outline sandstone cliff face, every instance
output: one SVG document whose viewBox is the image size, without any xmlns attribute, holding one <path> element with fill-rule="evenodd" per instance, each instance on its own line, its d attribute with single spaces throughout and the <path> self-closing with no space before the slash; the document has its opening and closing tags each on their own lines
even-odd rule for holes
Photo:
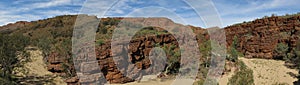
<svg viewBox="0 0 300 85">
<path fill-rule="evenodd" d="M 294 16 L 292 17 L 274 17 L 259 19 L 251 22 L 245 23 L 229 26 L 224 28 L 226 32 L 226 39 L 228 48 L 231 46 L 234 36 L 237 36 L 238 40 L 238 50 L 244 54 L 248 58 L 258 58 L 275 59 L 277 54 L 274 53 L 274 49 L 275 49 L 278 43 L 283 43 L 287 44 L 290 48 L 294 48 L 296 46 L 296 42 L 299 38 L 300 28 L 300 16 Z M 139 68 L 148 68 L 150 65 L 149 59 L 143 56 L 148 56 L 145 54 L 149 54 L 150 49 L 154 47 L 154 43 L 164 43 L 168 45 L 172 43 L 178 45 L 176 40 L 170 35 L 160 35 L 163 37 L 152 36 L 145 38 L 141 38 L 131 41 L 131 45 L 129 47 L 130 51 L 129 55 L 132 56 L 128 59 L 118 59 L 122 60 L 134 62 L 134 64 Z M 96 51 L 101 71 L 104 72 L 105 78 L 111 83 L 124 83 L 129 82 L 134 80 L 126 77 L 122 73 L 124 70 L 117 69 L 115 62 L 113 60 L 110 48 L 109 41 L 105 44 L 97 47 Z M 209 39 L 209 36 L 205 29 L 198 28 L 192 27 L 195 33 L 199 35 L 204 36 L 204 40 L 198 35 L 197 38 L 198 43 L 202 43 L 204 41 Z M 139 73 L 139 70 L 132 70 L 134 68 L 124 69 L 127 70 L 131 70 L 135 73 Z M 122 52 L 121 48 L 118 52 Z M 138 22 L 137 20 L 133 22 Z"/>
<path fill-rule="evenodd" d="M 261 58 L 274 59 L 277 54 L 274 53 L 274 49 L 275 49 L 278 43 L 283 43 L 287 44 L 291 48 L 296 47 L 296 42 L 299 38 L 300 30 L 300 16 L 294 16 L 290 17 L 273 17 L 260 19 L 253 21 L 230 26 L 224 28 L 226 32 L 226 36 L 227 46 L 230 47 L 232 43 L 234 36 L 237 36 L 238 40 L 238 48 L 236 48 L 246 56 L 244 57 L 253 58 Z M 129 53 L 128 51 L 129 58 L 122 58 L 117 60 L 122 61 L 127 61 L 132 63 L 140 70 L 136 70 L 129 65 L 129 68 L 125 69 L 118 69 L 112 57 L 110 41 L 106 40 L 104 44 L 96 46 L 96 59 L 98 62 L 100 69 L 109 83 L 124 83 L 133 81 L 134 80 L 124 76 L 123 71 L 131 71 L 134 73 L 138 73 L 142 69 L 147 69 L 151 64 L 149 58 L 147 57 L 152 48 L 156 46 L 156 44 L 161 45 L 165 44 L 167 46 L 174 45 L 176 46 L 175 50 L 179 50 L 178 43 L 174 37 L 170 34 L 163 34 L 161 35 L 151 35 L 147 36 L 139 37 L 130 41 L 129 47 L 125 46 L 120 46 L 120 48 L 129 48 Z M 42 21 L 44 20 L 33 22 L 19 22 L 0 27 L 0 33 L 6 32 L 10 33 L 12 31 L 24 28 L 28 28 L 36 26 L 33 24 L 41 23 L 44 25 L 39 25 L 37 29 L 41 30 L 48 28 L 58 28 L 63 27 L 72 28 L 75 20 L 77 16 L 70 16 L 63 20 L 71 20 L 69 21 L 63 21 L 58 19 L 54 19 L 55 22 L 64 24 L 57 24 L 53 22 Z M 51 51 L 47 57 L 48 67 L 47 69 L 50 71 L 60 75 L 65 75 L 63 64 L 69 62 L 67 58 L 71 56 L 64 56 L 60 54 L 58 50 L 54 50 L 56 51 Z M 209 35 L 205 29 L 190 26 L 193 30 L 196 35 L 197 33 L 197 40 L 199 44 L 209 39 Z M 146 22 L 150 24 L 156 23 L 161 20 L 167 22 L 159 25 L 171 25 L 175 23 L 165 18 L 154 18 Z M 74 77 L 65 81 L 70 84 L 77 84 L 78 78 Z M 29 31 L 24 31 L 24 34 L 33 32 L 31 30 Z M 123 49 L 115 50 L 120 53 L 123 52 Z M 132 23 L 133 22 L 140 22 L 133 19 Z M 101 20 L 108 20 L 110 19 L 104 18 Z M 33 33 L 29 36 L 35 36 L 35 34 Z M 115 18 L 121 20 L 125 18 Z M 64 39 L 59 39 L 57 40 L 61 41 Z M 74 67 L 70 67 L 70 68 L 74 70 Z M 127 20 L 131 20 L 128 17 Z M 61 18 L 65 16 L 60 16 Z"/>
<path fill-rule="evenodd" d="M 109 83 L 125 83 L 134 80 L 126 77 L 125 78 L 125 74 L 121 74 L 127 72 L 133 72 L 130 74 L 136 74 L 136 77 L 139 77 L 140 74 L 137 73 L 139 73 L 143 70 L 149 68 L 151 64 L 149 59 L 149 55 L 148 55 L 153 47 L 155 47 L 156 42 L 157 43 L 162 45 L 163 44 L 170 46 L 171 44 L 176 45 L 178 45 L 175 38 L 171 35 L 161 35 L 157 37 L 153 36 L 145 37 L 137 39 L 130 41 L 129 48 L 128 58 L 125 57 L 127 56 L 121 55 L 117 55 L 122 53 L 127 46 L 125 45 L 120 45 L 120 49 L 115 52 L 117 52 L 116 56 L 123 56 L 119 58 L 121 59 L 116 59 L 117 62 L 114 61 L 112 56 L 110 46 L 112 45 L 109 43 L 107 43 L 96 48 L 97 58 L 99 62 L 100 68 L 102 72 L 103 72 L 105 76 L 107 81 L 109 81 Z M 119 62 L 128 62 L 133 63 L 132 65 L 124 63 L 122 65 L 127 68 L 118 69 L 116 65 Z M 151 70 L 147 70 L 146 73 L 152 73 Z M 139 69 L 133 69 L 135 65 Z M 166 66 L 162 66 L 160 67 L 164 67 Z"/>
<path fill-rule="evenodd" d="M 104 76 L 100 76 L 96 74 L 89 74 L 90 76 L 80 80 L 76 77 L 70 78 L 65 81 L 69 84 L 78 84 L 78 82 L 85 83 L 89 83 L 97 81 L 94 77 L 103 77 L 110 83 L 123 83 L 135 81 L 132 78 L 139 78 L 143 75 L 139 74 L 144 70 L 147 71 L 144 73 L 153 73 L 152 71 L 158 69 L 153 68 L 149 69 L 151 64 L 149 58 L 149 54 L 151 50 L 159 45 L 161 47 L 165 46 L 170 47 L 171 45 L 175 46 L 174 51 L 179 51 L 178 43 L 174 36 L 168 33 L 164 34 L 156 35 L 151 35 L 139 36 L 131 40 L 129 46 L 124 45 L 120 45 L 120 49 L 116 50 L 116 55 L 125 51 L 122 49 L 129 49 L 128 58 L 126 56 L 120 55 L 120 59 L 116 59 L 117 61 L 126 62 L 130 62 L 126 64 L 121 64 L 128 68 L 118 69 L 116 65 L 119 62 L 114 62 L 111 51 L 111 44 L 110 40 L 106 40 L 105 44 L 97 45 L 96 48 L 96 60 L 98 61 L 99 67 L 96 66 L 87 66 L 89 62 L 83 64 L 88 67 L 93 67 L 91 68 L 85 68 L 83 67 L 79 69 L 84 73 L 79 73 L 80 75 L 97 70 L 100 66 L 100 69 Z M 51 52 L 47 58 L 48 66 L 48 70 L 59 75 L 64 76 L 66 75 L 65 70 L 64 64 L 68 61 L 69 56 L 65 56 L 61 55 L 58 51 L 53 51 L 55 52 Z M 168 26 L 176 24 L 169 19 L 163 18 L 138 18 L 140 19 L 132 18 L 113 18 L 119 20 L 125 19 L 130 22 L 136 23 L 137 22 L 142 22 L 138 20 L 146 20 L 146 25 L 149 24 L 160 26 Z M 193 30 L 197 36 L 205 36 L 200 38 L 196 38 L 198 43 L 205 41 L 209 38 L 205 29 L 203 29 L 191 26 L 187 26 L 193 29 Z M 131 72 L 126 74 L 135 74 L 131 76 L 131 78 L 126 77 L 124 73 Z M 109 18 L 102 18 L 101 20 L 105 21 L 109 20 Z M 172 54 L 167 54 L 167 57 L 170 58 Z M 162 29 L 158 28 L 155 30 L 163 31 Z M 162 65 L 158 67 L 165 67 L 165 65 Z M 73 67 L 69 69 L 75 69 Z M 184 25 L 179 25 L 182 26 Z M 178 30 L 181 31 L 183 30 Z M 187 42 L 189 41 L 184 41 Z"/>
<path fill-rule="evenodd" d="M 113 55 L 112 52 L 111 41 L 107 40 L 105 43 L 98 46 L 96 46 L 96 59 L 98 62 L 100 69 L 104 76 L 99 76 L 101 77 L 105 77 L 105 78 L 108 82 L 109 83 L 125 83 L 137 80 L 142 76 L 145 75 L 149 75 L 153 73 L 157 73 L 153 71 L 161 70 L 161 69 L 153 67 L 149 67 L 153 64 L 153 60 L 151 64 L 150 56 L 149 55 L 152 49 L 156 47 L 170 47 L 174 46 L 176 47 L 171 50 L 174 51 L 178 52 L 180 51 L 179 47 L 178 42 L 174 36 L 175 35 L 173 35 L 169 33 L 162 33 L 164 34 L 152 35 L 144 34 L 144 36 L 140 36 L 136 37 L 129 41 L 129 44 L 125 44 L 126 40 L 120 40 L 117 44 L 118 49 L 114 49 L 115 53 Z M 174 25 L 172 26 L 176 25 L 168 19 L 162 18 L 152 18 L 148 19 L 144 19 L 147 20 L 145 24 L 157 23 L 157 21 L 165 21 L 163 25 L 164 27 L 167 23 L 167 26 Z M 194 31 L 195 32 L 202 36 L 206 33 L 205 30 L 191 26 L 191 27 Z M 143 19 L 127 18 L 125 19 L 129 22 L 142 22 L 137 20 L 145 20 Z M 167 60 L 170 60 L 174 54 L 169 53 L 171 52 L 166 52 L 167 58 Z M 93 69 L 97 69 L 99 67 L 95 67 L 91 68 L 85 68 L 80 70 L 89 70 L 91 73 Z M 90 83 L 97 80 L 93 80 L 85 81 L 81 81 L 81 83 Z M 209 37 L 205 37 L 207 38 L 201 39 L 197 38 L 198 42 L 203 42 Z M 155 66 L 165 69 L 166 65 L 156 64 L 160 66 Z M 189 43 L 193 41 L 184 41 L 185 37 L 181 42 Z M 157 30 L 164 31 L 158 28 L 154 30 Z M 124 68 L 118 68 L 118 66 L 116 65 L 118 65 Z M 189 62 L 184 60 L 181 62 Z M 128 49 L 128 52 L 125 51 L 125 49 Z M 117 58 L 113 58 L 114 55 Z M 160 24 L 154 24 L 157 25 L 162 25 Z M 190 35 L 188 34 L 183 34 L 186 35 Z M 187 51 L 190 51 L 188 48 Z M 80 60 L 84 60 L 82 59 L 77 59 Z M 194 50 L 191 51 L 192 53 Z M 181 60 L 176 60 L 179 61 Z"/>
<path fill-rule="evenodd" d="M 278 43 L 283 43 L 287 44 L 290 48 L 294 48 L 296 46 L 296 42 L 299 38 L 300 22 L 300 16 L 284 17 L 278 17 L 272 16 L 274 17 L 260 19 L 250 22 L 246 23 L 242 23 L 240 24 L 227 27 L 225 27 L 227 39 L 228 46 L 230 46 L 233 40 L 233 36 L 237 36 L 239 42 L 238 49 L 238 50 L 244 54 L 245 54 L 245 57 L 252 58 L 261 58 L 274 59 L 276 55 L 274 52 L 274 50 L 276 47 Z"/>
</svg>

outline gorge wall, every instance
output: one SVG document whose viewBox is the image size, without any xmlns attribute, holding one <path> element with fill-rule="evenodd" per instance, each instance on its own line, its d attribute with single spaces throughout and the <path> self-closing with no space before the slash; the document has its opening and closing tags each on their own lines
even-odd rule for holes
<svg viewBox="0 0 300 85">
<path fill-rule="evenodd" d="M 238 24 L 231 26 L 225 27 L 227 39 L 228 46 L 230 46 L 235 35 L 238 39 L 238 48 L 236 48 L 246 56 L 244 57 L 253 58 L 261 58 L 272 59 L 276 58 L 277 54 L 274 51 L 276 47 L 279 43 L 283 43 L 288 45 L 290 47 L 289 52 L 291 48 L 295 48 L 300 34 L 300 16 L 298 15 L 296 16 L 288 16 L 290 17 L 284 16 L 273 16 L 268 18 L 258 19 L 250 22 Z"/>
<path fill-rule="evenodd" d="M 258 19 L 253 21 L 237 24 L 230 26 L 224 28 L 226 35 L 227 47 L 230 48 L 230 47 L 235 36 L 236 36 L 238 41 L 238 45 L 237 50 L 242 53 L 248 58 L 259 58 L 274 59 L 278 59 L 277 55 L 274 51 L 279 43 L 287 44 L 290 52 L 293 48 L 297 47 L 297 42 L 300 36 L 300 15 L 294 15 L 292 16 L 274 16 L 266 18 Z M 96 58 L 98 62 L 100 69 L 109 83 L 124 83 L 134 81 L 134 80 L 124 76 L 122 73 L 125 70 L 129 70 L 134 73 L 138 73 L 141 69 L 147 69 L 151 64 L 149 58 L 147 57 L 152 48 L 157 45 L 170 47 L 172 44 L 176 47 L 172 50 L 179 51 L 178 43 L 174 37 L 170 34 L 163 34 L 161 35 L 151 35 L 137 38 L 130 41 L 129 47 L 121 46 L 123 48 L 127 48 L 130 50 L 128 59 L 124 58 L 117 60 L 123 61 L 127 61 L 132 62 L 134 66 L 138 67 L 140 70 L 134 70 L 130 64 L 128 69 L 117 69 L 116 65 L 112 57 L 110 46 L 110 41 L 106 39 L 104 44 L 96 46 Z M 66 16 L 61 16 L 39 21 L 29 22 L 19 22 L 0 27 L 0 33 L 11 33 L 18 32 L 22 33 L 27 36 L 29 36 L 33 39 L 42 37 L 36 37 L 36 36 L 49 34 L 53 33 L 57 36 L 52 36 L 58 41 L 63 41 L 71 38 L 73 26 L 76 19 L 76 15 L 70 15 Z M 65 55 L 59 52 L 59 49 L 53 48 L 46 57 L 48 67 L 47 69 L 52 72 L 63 76 L 67 74 L 65 70 L 65 64 L 71 62 L 67 59 L 69 59 L 71 55 L 70 53 L 64 53 Z M 210 38 L 206 30 L 206 29 L 190 26 L 193 30 L 197 35 L 198 46 L 199 45 Z M 70 84 L 77 84 L 79 80 L 75 77 L 65 80 Z M 74 66 L 70 64 L 67 69 L 70 69 L 69 73 L 73 74 Z M 165 18 L 162 18 L 163 21 L 167 21 L 167 25 L 175 23 Z M 54 30 L 58 30 L 56 31 L 61 32 L 62 35 L 56 35 Z M 92 80 L 88 80 L 85 82 L 90 82 L 94 81 L 93 78 L 86 78 Z M 120 49 L 116 51 L 121 53 L 124 50 Z M 157 23 L 156 21 L 152 21 L 146 23 Z M 116 18 L 118 21 L 124 18 Z M 111 20 L 106 18 L 102 20 Z M 166 57 L 170 58 L 171 54 Z M 161 19 L 156 18 L 157 21 Z M 61 37 L 67 37 L 66 39 Z"/>
</svg>

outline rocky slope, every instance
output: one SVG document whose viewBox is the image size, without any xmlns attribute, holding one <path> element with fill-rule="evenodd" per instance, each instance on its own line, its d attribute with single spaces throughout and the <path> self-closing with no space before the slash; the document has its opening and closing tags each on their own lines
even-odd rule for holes
<svg viewBox="0 0 300 85">
<path fill-rule="evenodd" d="M 239 42 L 238 49 L 238 50 L 244 54 L 245 54 L 245 57 L 252 58 L 261 58 L 272 59 L 277 58 L 278 54 L 274 53 L 274 51 L 276 47 L 279 43 L 283 43 L 288 45 L 290 47 L 289 51 L 291 51 L 291 48 L 295 48 L 300 34 L 300 17 L 299 15 L 295 15 L 293 16 L 274 16 L 267 18 L 258 19 L 250 22 L 237 24 L 231 26 L 225 27 L 227 39 L 228 46 L 230 46 L 233 40 L 234 36 L 237 36 Z"/>
<path fill-rule="evenodd" d="M 36 21 L 30 22 L 19 22 L 12 24 L 10 24 L 0 27 L 2 34 L 22 34 L 28 37 L 32 40 L 31 45 L 38 45 L 38 47 L 42 49 L 47 65 L 47 69 L 52 72 L 65 78 L 67 78 L 66 82 L 70 84 L 77 84 L 78 80 L 84 83 L 94 82 L 93 78 L 86 78 L 87 80 L 80 80 L 76 78 L 75 73 L 74 67 L 72 64 L 71 51 L 70 49 L 71 45 L 70 41 L 72 34 L 72 28 L 74 24 L 76 17 L 77 16 L 69 15 L 67 16 L 60 16 L 43 20 Z M 149 68 L 151 64 L 149 58 L 149 54 L 152 48 L 159 46 L 171 52 L 167 54 L 168 59 L 172 57 L 176 53 L 178 58 L 178 52 L 179 50 L 178 43 L 174 37 L 174 36 L 159 28 L 153 27 L 155 28 L 150 27 L 150 30 L 147 27 L 145 31 L 146 34 L 140 33 L 133 39 L 130 42 L 129 48 L 130 52 L 129 51 L 130 59 L 120 59 L 120 61 L 128 61 L 133 63 L 139 70 L 133 70 L 135 68 L 128 68 L 125 70 L 132 70 L 133 73 L 137 73 L 144 69 Z M 109 83 L 124 83 L 133 81 L 135 80 L 125 77 L 122 73 L 123 70 L 118 70 L 114 61 L 113 60 L 110 48 L 110 43 L 109 39 L 101 38 L 104 43 L 102 44 L 97 43 L 96 50 L 97 59 L 101 71 L 108 82 Z M 98 26 L 100 28 L 104 28 L 108 30 L 108 33 L 101 33 L 100 34 L 98 30 L 96 36 L 111 36 L 111 31 L 117 26 L 113 23 L 123 19 L 124 18 L 101 18 L 104 22 Z M 144 23 L 152 24 L 150 23 L 155 23 L 159 24 L 158 22 L 164 21 L 165 25 L 177 25 L 184 26 L 173 22 L 169 19 L 163 18 L 144 18 L 148 20 Z M 207 32 L 203 29 L 191 26 L 185 26 L 187 27 L 191 27 L 195 33 L 202 37 L 196 40 L 199 42 L 202 42 L 208 39 Z M 147 34 L 147 31 L 153 31 L 154 30 L 160 31 L 161 34 Z M 132 18 L 125 18 L 131 22 L 140 22 Z M 175 71 L 179 64 L 176 64 L 177 66 L 173 66 L 169 68 Z M 122 52 L 122 49 L 116 51 L 118 52 Z M 86 16 L 88 17 L 95 18 L 92 16 Z M 164 65 L 158 67 L 165 67 Z M 181 29 L 176 31 L 182 31 Z M 177 63 L 180 60 L 176 60 Z M 93 69 L 92 67 L 87 69 Z"/>
<path fill-rule="evenodd" d="M 238 38 L 238 45 L 237 50 L 242 53 L 248 58 L 282 59 L 279 54 L 274 52 L 274 51 L 279 43 L 283 43 L 288 45 L 288 52 L 292 52 L 292 49 L 297 47 L 297 42 L 299 38 L 300 28 L 300 15 L 295 15 L 286 17 L 271 16 L 273 17 L 259 19 L 249 22 L 242 23 L 230 26 L 224 28 L 226 32 L 227 46 L 230 47 L 235 36 Z M 60 16 L 43 20 L 28 22 L 19 22 L 12 24 L 10 24 L 0 27 L 0 32 L 3 34 L 7 34 L 20 33 L 31 38 L 32 41 L 37 41 L 32 45 L 40 45 L 41 43 L 52 44 L 48 46 L 44 45 L 40 46 L 43 50 L 47 65 L 48 70 L 56 74 L 63 76 L 68 76 L 66 81 L 70 84 L 76 84 L 79 80 L 75 76 L 75 70 L 72 62 L 71 53 L 71 43 L 72 31 L 76 17 L 75 15 L 68 15 L 64 16 Z M 134 80 L 126 77 L 122 74 L 122 70 L 118 70 L 114 61 L 113 60 L 110 48 L 110 39 L 112 34 L 112 30 L 116 27 L 116 23 L 125 18 L 103 18 L 103 23 L 99 24 L 96 36 L 96 40 L 103 39 L 101 43 L 96 46 L 96 56 L 100 69 L 109 83 L 124 83 L 133 81 Z M 128 47 L 131 51 L 127 54 L 131 57 L 128 59 L 119 59 L 122 61 L 129 61 L 139 68 L 144 69 L 148 68 L 151 64 L 148 55 L 151 49 L 157 45 L 162 47 L 166 46 L 168 47 L 175 46 L 170 50 L 179 51 L 178 43 L 174 37 L 168 33 L 164 33 L 157 35 L 149 33 L 144 36 L 138 37 L 130 41 L 130 46 Z M 188 26 L 183 27 L 191 27 L 197 36 L 198 45 L 200 46 L 210 38 L 206 30 L 198 27 Z M 164 25 L 178 25 L 167 18 L 150 18 L 151 20 L 145 23 L 158 23 L 158 21 L 165 21 Z M 200 58 L 202 62 L 209 61 L 204 58 Z M 168 58 L 172 58 L 173 54 L 167 54 Z M 157 28 L 150 30 L 157 30 L 164 31 Z M 139 72 L 139 70 L 134 70 L 131 72 Z M 133 22 L 140 22 L 133 19 Z M 122 49 L 119 49 L 118 52 L 122 52 Z M 123 70 L 133 70 L 129 68 Z M 89 17 L 96 18 L 94 16 Z"/>
</svg>

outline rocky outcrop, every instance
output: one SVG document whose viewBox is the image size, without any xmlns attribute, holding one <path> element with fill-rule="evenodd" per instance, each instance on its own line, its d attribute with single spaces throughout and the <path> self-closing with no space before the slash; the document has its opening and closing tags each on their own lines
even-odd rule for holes
<svg viewBox="0 0 300 85">
<path fill-rule="evenodd" d="M 59 75 L 63 76 L 66 74 L 62 72 L 65 70 L 64 69 L 62 65 L 65 59 L 61 59 L 64 57 L 60 57 L 59 53 L 53 52 L 48 56 L 47 61 L 49 64 L 47 67 L 48 71 L 55 73 Z"/>
<path fill-rule="evenodd" d="M 254 21 L 239 24 L 231 26 L 225 27 L 228 45 L 229 46 L 231 45 L 234 37 L 235 35 L 238 39 L 238 50 L 244 54 L 245 54 L 245 57 L 252 58 L 261 58 L 272 59 L 276 58 L 277 54 L 274 53 L 274 49 L 275 49 L 278 43 L 282 43 L 287 44 L 290 48 L 294 48 L 296 46 L 296 42 L 299 38 L 300 31 L 300 24 L 299 19 L 300 21 L 300 17 L 299 15 L 297 16 L 291 16 L 287 17 L 283 16 L 277 17 L 279 16 L 273 16 L 268 18 L 258 19 Z"/>
<path fill-rule="evenodd" d="M 125 45 L 120 45 L 120 49 L 115 52 L 117 52 L 116 56 L 123 56 L 118 58 L 121 58 L 113 60 L 110 47 L 112 45 L 109 43 L 107 43 L 96 48 L 97 58 L 99 62 L 100 68 L 106 77 L 106 80 L 110 83 L 125 83 L 133 80 L 129 78 L 125 77 L 125 72 L 132 72 L 132 74 L 137 74 L 137 77 L 141 71 L 150 67 L 151 64 L 149 58 L 149 54 L 152 48 L 154 48 L 156 43 L 163 45 L 163 44 L 167 46 L 174 45 L 178 45 L 175 38 L 172 35 L 168 34 L 164 34 L 166 35 L 153 36 L 149 36 L 136 39 L 130 41 L 129 48 L 128 59 L 123 55 L 119 55 L 120 52 L 120 54 L 125 50 L 121 49 L 127 46 Z M 129 63 L 125 64 L 126 63 L 119 64 L 124 66 L 129 68 L 118 69 L 116 65 L 118 62 L 127 62 L 133 63 L 132 65 L 129 65 Z M 148 70 L 144 73 L 153 73 Z M 139 69 L 133 69 L 135 65 Z M 160 67 L 164 67 L 166 66 L 162 66 Z M 115 62 L 115 61 L 119 61 L 117 62 Z"/>
<path fill-rule="evenodd" d="M 84 61 L 86 57 L 85 58 L 83 53 L 82 56 L 77 58 L 76 60 L 83 61 L 78 67 L 81 72 L 76 75 L 80 76 L 85 78 L 78 80 L 82 83 L 93 83 L 96 81 L 95 76 L 100 77 L 104 77 L 108 83 L 124 83 L 131 82 L 135 80 L 139 80 L 143 75 L 147 75 L 147 73 L 154 73 L 160 68 L 151 67 L 154 61 L 151 61 L 149 55 L 154 47 L 164 47 L 164 46 L 168 47 L 175 46 L 172 50 L 177 52 L 181 51 L 179 49 L 178 42 L 175 37 L 169 33 L 163 33 L 161 34 L 154 34 L 150 35 L 144 34 L 141 36 L 134 37 L 130 41 L 122 40 L 118 41 L 116 45 L 118 49 L 114 49 L 114 53 L 112 53 L 111 41 L 109 39 L 102 44 L 96 47 L 96 59 L 100 68 L 100 69 L 103 74 L 92 74 L 97 71 L 98 67 L 96 66 L 88 66 L 87 62 L 88 63 L 92 63 L 95 61 L 87 61 L 89 62 Z M 143 23 L 149 24 L 153 23 L 157 23 L 164 20 L 163 25 L 172 26 L 177 25 L 168 19 L 164 18 L 148 18 L 150 19 L 142 18 L 137 19 L 133 18 L 125 18 L 127 22 L 135 23 L 136 22 L 142 22 L 138 20 L 147 20 Z M 193 29 L 196 34 L 203 35 L 207 35 L 204 29 L 196 28 L 197 27 L 188 26 Z M 191 44 L 192 41 L 185 41 L 185 37 L 191 34 L 183 34 L 183 41 L 178 41 Z M 206 36 L 202 39 L 197 39 L 198 42 L 202 42 L 210 38 Z M 168 60 L 174 54 L 167 53 Z M 159 67 L 165 69 L 166 65 L 163 64 L 156 67 Z M 155 27 L 153 30 L 164 31 L 164 30 Z M 160 26 L 162 23 L 160 24 L 153 24 Z M 123 18 L 115 18 L 121 20 Z M 124 49 L 128 49 L 128 52 L 124 50 Z M 88 48 L 84 48 L 85 50 L 90 49 Z M 127 41 L 130 44 L 126 44 Z M 82 54 L 76 54 L 80 56 Z M 94 59 L 92 58 L 86 58 L 89 59 Z M 189 62 L 187 61 L 181 61 L 184 62 Z M 189 49 L 186 50 L 190 51 Z M 182 26 L 184 25 L 179 25 Z M 182 30 L 177 30 L 180 31 Z M 124 37 L 126 36 L 121 36 Z"/>
<path fill-rule="evenodd" d="M 295 47 L 300 35 L 300 15 L 293 15 L 295 16 L 284 17 L 280 17 L 274 16 L 267 18 L 259 19 L 249 22 L 242 23 L 230 26 L 224 28 L 226 32 L 226 37 L 227 47 L 230 47 L 235 36 L 237 37 L 238 41 L 238 50 L 246 56 L 244 57 L 253 58 L 261 58 L 274 59 L 277 54 L 273 52 L 278 43 L 282 43 L 286 44 L 291 48 Z M 89 63 L 96 63 L 100 66 L 98 66 L 103 74 L 103 76 L 96 75 L 92 74 L 87 74 L 91 76 L 81 80 L 76 77 L 66 80 L 70 84 L 78 84 L 78 82 L 92 82 L 94 77 L 103 77 L 110 83 L 124 83 L 133 81 L 135 80 L 124 76 L 124 73 L 129 71 L 133 73 L 139 73 L 143 69 L 150 68 L 151 64 L 149 57 L 149 52 L 150 54 L 152 48 L 156 47 L 156 45 L 164 46 L 164 45 L 168 47 L 172 45 L 176 46 L 175 50 L 179 50 L 178 41 L 171 34 L 165 33 L 167 34 L 153 35 L 147 35 L 135 38 L 131 40 L 129 46 L 125 45 L 121 45 L 118 47 L 129 49 L 128 58 L 124 57 L 120 57 L 120 59 L 114 59 L 117 61 L 124 61 L 133 63 L 131 64 L 122 64 L 129 67 L 125 69 L 118 69 L 117 66 L 118 63 L 114 61 L 113 56 L 111 52 L 111 45 L 109 40 L 104 40 L 107 41 L 103 44 L 96 46 L 96 62 L 85 62 L 82 69 L 83 73 L 87 73 L 97 71 L 97 68 L 84 68 L 84 66 L 91 67 Z M 14 24 L 10 24 L 0 27 L 0 33 L 10 33 L 15 30 L 22 29 L 29 29 L 20 31 L 26 33 L 30 36 L 36 36 L 40 33 L 32 34 L 37 29 L 39 30 L 37 32 L 44 29 L 48 31 L 40 31 L 50 34 L 56 34 L 54 30 L 59 30 L 51 28 L 72 28 L 77 16 L 69 15 L 67 16 L 61 16 L 54 18 L 30 22 L 26 22 L 22 21 Z M 64 65 L 65 64 L 70 62 L 66 58 L 70 58 L 71 54 L 67 54 L 70 56 L 64 56 L 58 53 L 60 52 L 56 50 L 50 52 L 49 56 L 46 57 L 48 63 L 47 70 L 62 76 L 66 75 Z M 188 26 L 183 27 L 190 27 L 197 36 L 197 40 L 198 44 L 199 44 L 209 39 L 209 36 L 206 30 L 198 27 Z M 148 18 L 149 19 L 143 23 L 147 24 L 154 24 L 160 26 L 167 26 L 176 24 L 169 19 L 163 18 Z M 125 19 L 131 22 L 140 22 L 146 18 L 142 18 L 138 20 L 133 18 L 123 18 L 119 17 L 113 19 L 120 20 Z M 122 49 L 113 50 L 118 54 L 125 51 Z M 106 21 L 110 20 L 110 18 L 103 18 L 100 20 Z M 63 41 L 64 38 L 58 38 L 57 41 Z M 69 35 L 63 35 L 63 37 L 70 37 L 71 31 Z M 74 69 L 74 67 L 70 67 L 69 69 Z M 138 77 L 141 75 L 132 75 Z M 111 27 L 117 27 L 115 26 L 108 26 Z M 96 18 L 94 15 L 92 18 Z M 178 31 L 184 31 L 183 29 Z M 61 34 L 67 34 L 66 32 Z M 150 69 L 145 71 L 151 71 Z M 167 56 L 168 58 L 171 56 Z"/>
</svg>

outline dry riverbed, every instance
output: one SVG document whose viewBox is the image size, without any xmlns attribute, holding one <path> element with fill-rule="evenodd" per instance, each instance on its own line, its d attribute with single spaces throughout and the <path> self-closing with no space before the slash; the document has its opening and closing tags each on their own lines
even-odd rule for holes
<svg viewBox="0 0 300 85">
<path fill-rule="evenodd" d="M 298 75 L 298 71 L 295 69 L 291 69 L 284 66 L 284 61 L 275 60 L 261 59 L 255 59 L 239 58 L 239 60 L 243 61 L 249 68 L 253 70 L 254 81 L 255 85 L 293 85 L 293 82 L 297 80 L 298 79 L 294 77 L 289 74 L 294 74 Z M 123 84 L 111 84 L 114 85 L 170 85 L 172 84 L 174 80 L 170 79 L 161 80 L 150 76 L 149 78 L 149 76 L 142 79 L 145 79 L 140 82 L 135 82 Z M 220 78 L 219 83 L 221 85 L 227 85 L 227 84 L 229 80 L 234 74 L 233 70 L 232 72 L 229 73 Z"/>
<path fill-rule="evenodd" d="M 298 74 L 298 71 L 295 69 L 291 69 L 284 66 L 284 61 L 274 60 L 260 59 L 256 59 L 238 58 L 242 61 L 251 69 L 253 70 L 254 80 L 255 85 L 265 85 L 280 84 L 284 84 L 293 85 L 293 82 L 297 80 L 297 78 L 295 78 L 289 74 Z"/>
</svg>

